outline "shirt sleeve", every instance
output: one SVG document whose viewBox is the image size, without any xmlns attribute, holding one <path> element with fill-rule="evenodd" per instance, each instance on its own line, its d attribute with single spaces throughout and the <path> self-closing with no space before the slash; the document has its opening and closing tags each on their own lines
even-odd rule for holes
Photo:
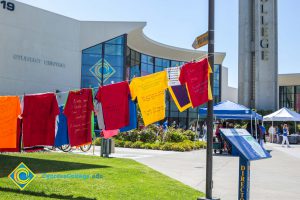
<svg viewBox="0 0 300 200">
<path fill-rule="evenodd" d="M 185 64 L 181 69 L 180 71 L 179 80 L 182 86 L 183 85 L 184 85 L 186 81 L 185 78 Z"/>
<path fill-rule="evenodd" d="M 88 92 L 88 106 L 90 110 L 94 111 L 93 97 L 92 90 L 93 89 L 89 89 Z"/>
<path fill-rule="evenodd" d="M 53 116 L 59 115 L 60 112 L 59 109 L 58 103 L 55 95 L 53 93 L 52 107 L 51 111 Z"/>
<path fill-rule="evenodd" d="M 95 98 L 98 102 L 101 102 L 101 96 L 102 98 L 101 91 L 101 87 L 99 87 L 96 95 Z"/>
<path fill-rule="evenodd" d="M 63 113 L 66 115 L 68 115 L 70 111 L 70 101 L 72 94 L 71 90 L 68 95 L 68 96 L 64 109 Z"/>
</svg>

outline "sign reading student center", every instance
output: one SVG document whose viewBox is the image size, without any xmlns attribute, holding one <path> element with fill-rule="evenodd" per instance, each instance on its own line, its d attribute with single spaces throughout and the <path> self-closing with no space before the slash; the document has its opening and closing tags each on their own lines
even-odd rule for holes
<svg viewBox="0 0 300 200">
<path fill-rule="evenodd" d="M 268 158 L 272 157 L 266 150 L 262 148 L 260 144 L 244 129 L 220 129 L 221 132 L 226 141 L 230 143 L 232 147 L 236 149 L 240 158 L 239 165 L 239 175 L 238 200 L 249 200 L 250 186 L 250 161 Z"/>
</svg>

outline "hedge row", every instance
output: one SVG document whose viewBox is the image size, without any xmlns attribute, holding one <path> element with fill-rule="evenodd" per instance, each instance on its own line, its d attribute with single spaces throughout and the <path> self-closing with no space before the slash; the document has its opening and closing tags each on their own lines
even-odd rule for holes
<svg viewBox="0 0 300 200">
<path fill-rule="evenodd" d="M 186 141 L 176 143 L 172 142 L 160 143 L 161 142 L 149 143 L 145 143 L 141 141 L 132 142 L 130 141 L 115 140 L 115 146 L 118 147 L 132 148 L 143 149 L 152 149 L 156 150 L 173 151 L 181 151 L 181 152 L 194 150 L 199 149 L 206 148 L 206 142 L 200 141 L 195 141 L 193 142 L 189 140 L 184 140 Z"/>
<path fill-rule="evenodd" d="M 184 131 L 183 129 L 176 129 L 172 127 L 168 127 L 168 131 L 165 132 L 157 126 L 152 124 L 141 130 L 137 130 L 137 129 L 130 131 L 122 133 L 119 133 L 116 137 L 116 139 L 124 141 L 136 142 L 139 141 L 146 143 L 152 143 L 159 142 L 163 143 L 170 142 L 176 143 L 185 141 L 186 140 L 194 141 L 196 137 L 196 136 L 195 132 L 188 130 Z"/>
</svg>

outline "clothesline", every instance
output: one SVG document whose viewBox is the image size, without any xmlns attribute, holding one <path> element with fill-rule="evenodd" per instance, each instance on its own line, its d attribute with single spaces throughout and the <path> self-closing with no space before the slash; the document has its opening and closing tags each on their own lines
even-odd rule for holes
<svg viewBox="0 0 300 200">
<path fill-rule="evenodd" d="M 73 91 L 79 90 L 82 88 L 77 88 L 75 89 L 71 89 L 68 91 L 53 92 L 56 96 L 58 95 L 70 93 L 68 92 Z M 208 58 L 212 56 L 215 54 L 217 53 L 212 53 L 210 54 L 214 54 L 212 55 L 210 55 L 206 54 L 202 56 L 195 59 L 195 60 L 189 62 L 199 61 L 204 58 Z M 25 93 L 21 95 L 15 95 L 21 97 L 22 97 L 26 95 Z M 99 87 L 98 85 L 97 87 L 89 88 L 92 89 L 98 89 Z M 133 78 L 128 80 L 129 82 L 134 78 L 135 78 L 137 77 L 133 77 Z M 26 94 L 29 95 L 35 95 L 33 94 Z M 38 94 L 40 93 L 36 93 L 34 94 Z M 178 67 L 180 67 L 179 65 Z M 42 94 L 41 92 L 40 94 Z"/>
</svg>

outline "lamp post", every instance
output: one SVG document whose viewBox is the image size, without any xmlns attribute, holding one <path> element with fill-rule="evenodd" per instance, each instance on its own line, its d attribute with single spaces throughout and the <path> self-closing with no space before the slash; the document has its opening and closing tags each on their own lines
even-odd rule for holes
<svg viewBox="0 0 300 200">
<path fill-rule="evenodd" d="M 213 186 L 212 175 L 213 164 L 212 160 L 213 142 L 213 100 L 208 101 L 207 112 L 207 144 L 206 165 L 206 198 L 198 198 L 198 200 L 220 200 L 216 198 L 212 198 L 212 190 Z M 211 91 L 213 95 L 214 73 L 214 20 L 214 7 L 215 1 L 213 0 L 208 0 L 208 60 L 210 65 L 212 69 L 212 73 L 210 75 Z"/>
</svg>

